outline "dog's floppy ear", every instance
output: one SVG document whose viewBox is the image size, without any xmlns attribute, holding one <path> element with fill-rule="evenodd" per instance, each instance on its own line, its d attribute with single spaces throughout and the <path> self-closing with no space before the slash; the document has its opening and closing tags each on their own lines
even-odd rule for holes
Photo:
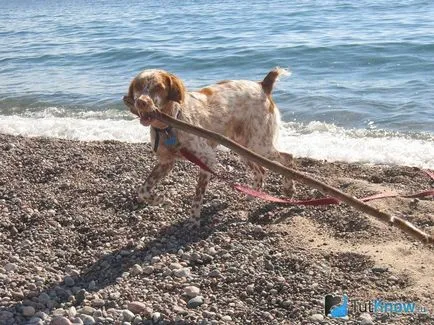
<svg viewBox="0 0 434 325">
<path fill-rule="evenodd" d="M 166 79 L 166 83 L 168 94 L 168 98 L 166 99 L 180 103 L 184 101 L 186 89 L 183 83 L 179 78 L 172 74 L 168 73 L 167 72 Z"/>
<path fill-rule="evenodd" d="M 136 84 L 137 82 L 135 77 L 130 83 L 128 91 L 128 95 L 126 95 L 134 101 L 134 92 Z"/>
<path fill-rule="evenodd" d="M 132 113 L 137 114 L 136 111 L 134 104 L 134 89 L 136 80 L 134 78 L 130 83 L 128 91 L 128 94 L 125 96 L 123 96 L 123 101 L 125 105 L 129 108 Z"/>
</svg>

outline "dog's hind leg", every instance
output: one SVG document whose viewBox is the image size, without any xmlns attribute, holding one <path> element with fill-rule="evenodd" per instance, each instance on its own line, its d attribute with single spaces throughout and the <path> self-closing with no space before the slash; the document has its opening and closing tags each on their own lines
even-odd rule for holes
<svg viewBox="0 0 434 325">
<path fill-rule="evenodd" d="M 195 225 L 199 225 L 202 206 L 204 197 L 211 175 L 210 173 L 202 169 L 199 172 L 199 174 L 191 209 L 191 216 Z M 200 139 L 193 145 L 188 146 L 188 150 L 201 161 L 212 170 L 216 163 L 216 154 L 212 147 L 204 139 Z"/>
<path fill-rule="evenodd" d="M 291 154 L 279 151 L 273 147 L 268 147 L 271 149 L 267 150 L 262 149 L 261 152 L 257 152 L 260 154 L 271 160 L 279 163 L 286 167 L 291 168 L 295 168 L 293 156 Z M 288 177 L 284 177 L 282 184 L 282 191 L 284 195 L 290 198 L 294 195 L 295 191 L 295 185 L 293 180 Z"/>
<path fill-rule="evenodd" d="M 295 194 L 296 189 L 294 180 L 288 177 L 284 177 L 282 184 L 282 190 L 285 195 L 290 198 Z M 295 168 L 294 160 L 292 154 L 287 153 L 283 152 L 278 152 L 278 158 L 277 160 L 284 166 L 292 169 Z"/>
<path fill-rule="evenodd" d="M 256 190 L 260 190 L 263 187 L 265 175 L 265 169 L 261 166 L 255 163 L 249 161 L 245 161 L 245 163 L 252 172 L 252 178 L 250 184 L 252 188 Z"/>
</svg>

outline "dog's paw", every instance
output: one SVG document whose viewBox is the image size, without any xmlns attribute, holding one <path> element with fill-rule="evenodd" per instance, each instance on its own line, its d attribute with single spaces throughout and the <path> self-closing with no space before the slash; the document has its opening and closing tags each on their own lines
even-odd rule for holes
<svg viewBox="0 0 434 325">
<path fill-rule="evenodd" d="M 169 199 L 168 198 L 161 195 L 153 195 L 149 197 L 140 197 L 140 195 L 137 199 L 137 203 L 140 205 L 144 205 L 155 206 L 161 205 L 165 207 L 172 206 L 173 204 L 173 202 Z"/>
<path fill-rule="evenodd" d="M 188 228 L 191 230 L 196 230 L 200 228 L 201 228 L 201 222 L 200 218 L 195 218 L 197 217 L 192 216 L 189 221 L 188 224 Z"/>
<path fill-rule="evenodd" d="M 282 191 L 287 198 L 292 198 L 294 195 L 296 191 L 296 188 L 294 182 L 290 181 L 289 182 L 285 182 L 282 187 Z"/>
</svg>

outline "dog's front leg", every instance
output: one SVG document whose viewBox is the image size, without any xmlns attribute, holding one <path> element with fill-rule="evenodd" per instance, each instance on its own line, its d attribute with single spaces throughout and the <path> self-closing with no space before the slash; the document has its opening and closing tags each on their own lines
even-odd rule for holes
<svg viewBox="0 0 434 325">
<path fill-rule="evenodd" d="M 191 214 L 191 215 L 193 219 L 193 223 L 197 225 L 200 225 L 200 218 L 201 210 L 205 192 L 212 174 L 203 170 L 200 170 L 194 198 L 192 203 Z"/>
<path fill-rule="evenodd" d="M 151 173 L 148 177 L 146 181 L 143 185 L 139 187 L 138 192 L 138 203 L 147 203 L 150 205 L 157 205 L 166 202 L 170 202 L 167 198 L 163 196 L 154 194 L 153 191 L 155 187 L 164 177 L 168 175 L 173 168 L 175 163 L 174 161 L 163 162 L 159 162 L 153 169 Z"/>
</svg>

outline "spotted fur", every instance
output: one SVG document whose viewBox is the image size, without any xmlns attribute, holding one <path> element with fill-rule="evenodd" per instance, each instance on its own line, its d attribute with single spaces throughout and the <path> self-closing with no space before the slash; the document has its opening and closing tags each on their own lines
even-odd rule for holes
<svg viewBox="0 0 434 325">
<path fill-rule="evenodd" d="M 128 95 L 124 97 L 124 101 L 129 107 L 132 113 L 140 116 L 142 112 L 148 112 L 156 109 L 187 122 L 224 135 L 257 153 L 289 167 L 293 167 L 292 155 L 278 151 L 276 144 L 280 120 L 280 113 L 271 96 L 274 83 L 278 77 L 287 71 L 277 68 L 267 74 L 263 81 L 259 82 L 244 80 L 227 80 L 208 86 L 197 91 L 187 92 L 183 82 L 175 76 L 163 70 L 146 70 L 137 75 L 130 84 Z M 164 137 L 160 137 L 160 142 L 156 154 L 159 161 L 143 185 L 139 188 L 138 195 L 139 200 L 148 202 L 152 204 L 158 204 L 165 200 L 153 193 L 154 188 L 162 178 L 168 175 L 173 167 L 175 160 L 183 158 L 178 151 L 164 144 Z M 174 130 L 180 144 L 200 159 L 212 169 L 216 162 L 215 148 L 217 144 L 211 141 L 180 131 Z M 192 205 L 192 214 L 195 218 L 199 218 L 204 195 L 211 175 L 201 169 Z M 253 174 L 252 186 L 257 189 L 262 188 L 265 172 L 264 168 L 250 161 L 245 161 L 247 165 Z M 149 122 L 151 126 L 151 140 L 154 147 L 156 139 L 154 128 L 164 128 L 168 126 L 156 120 Z M 283 183 L 283 190 L 286 195 L 291 196 L 294 192 L 294 182 L 290 179 L 285 179 Z"/>
</svg>

